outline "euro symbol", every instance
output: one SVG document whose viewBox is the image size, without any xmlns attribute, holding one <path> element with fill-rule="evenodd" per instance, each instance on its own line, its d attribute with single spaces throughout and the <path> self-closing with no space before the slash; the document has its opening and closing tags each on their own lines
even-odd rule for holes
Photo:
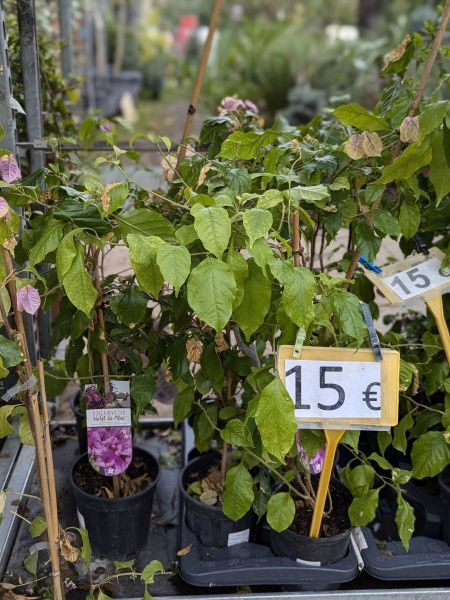
<svg viewBox="0 0 450 600">
<path fill-rule="evenodd" d="M 369 409 L 376 411 L 380 411 L 381 406 L 374 406 L 372 403 L 378 402 L 378 394 L 376 389 L 372 391 L 372 387 L 376 386 L 380 387 L 380 382 L 371 382 L 367 387 L 365 391 L 363 391 L 363 395 L 362 399 L 367 405 Z M 376 397 L 372 397 L 373 394 Z"/>
</svg>

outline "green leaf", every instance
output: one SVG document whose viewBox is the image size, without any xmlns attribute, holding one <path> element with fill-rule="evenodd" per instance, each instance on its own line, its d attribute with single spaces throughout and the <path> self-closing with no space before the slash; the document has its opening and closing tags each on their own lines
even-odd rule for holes
<svg viewBox="0 0 450 600">
<path fill-rule="evenodd" d="M 7 368 L 13 367 L 22 362 L 23 356 L 21 351 L 17 343 L 8 339 L 0 334 L 0 356 L 2 360 L 3 364 Z"/>
<path fill-rule="evenodd" d="M 446 115 L 448 109 L 449 103 L 448 101 L 439 101 L 441 102 L 427 103 L 427 104 L 422 112 L 419 116 L 419 126 L 420 134 L 422 138 L 436 129 L 439 128 Z"/>
<path fill-rule="evenodd" d="M 270 269 L 270 265 L 275 259 L 274 255 L 266 239 L 261 238 L 256 240 L 252 246 L 248 249 L 254 259 L 255 262 L 260 268 L 267 277 L 271 277 Z M 269 283 L 266 279 L 266 285 Z"/>
<path fill-rule="evenodd" d="M 223 142 L 220 152 L 217 156 L 231 160 L 250 160 L 256 157 L 261 148 L 275 140 L 278 136 L 277 132 L 268 130 L 263 133 L 235 131 Z"/>
<path fill-rule="evenodd" d="M 74 236 L 82 230 L 73 230 L 64 237 L 58 247 L 56 258 L 56 264 L 58 280 L 62 283 L 65 276 L 72 266 L 77 254 L 77 250 L 74 241 Z"/>
<path fill-rule="evenodd" d="M 394 429 L 394 434 L 392 444 L 394 448 L 398 450 L 404 454 L 406 453 L 407 445 L 408 441 L 406 437 L 406 433 L 414 426 L 414 420 L 411 414 L 408 413 L 402 418 L 398 424 Z"/>
<path fill-rule="evenodd" d="M 41 516 L 37 516 L 33 518 L 33 519 L 29 527 L 29 531 L 30 535 L 34 538 L 42 535 L 47 529 L 47 524 L 45 519 Z"/>
<path fill-rule="evenodd" d="M 116 572 L 124 569 L 129 570 L 134 570 L 135 559 L 130 559 L 132 560 L 124 561 L 114 561 L 115 570 Z"/>
<path fill-rule="evenodd" d="M 33 575 L 36 576 L 37 572 L 38 564 L 38 551 L 36 551 L 31 554 L 27 556 L 26 557 L 23 561 L 23 564 L 26 570 Z"/>
<path fill-rule="evenodd" d="M 174 400 L 173 411 L 174 421 L 175 427 L 178 427 L 182 420 L 187 417 L 190 413 L 193 401 L 194 401 L 194 392 L 195 388 L 191 385 L 192 386 L 188 386 L 178 393 Z"/>
<path fill-rule="evenodd" d="M 405 549 L 409 550 L 409 543 L 414 531 L 415 521 L 415 517 L 413 507 L 402 497 L 401 493 L 398 493 L 397 498 L 397 510 L 395 520 L 398 530 L 399 536 Z"/>
<path fill-rule="evenodd" d="M 432 159 L 430 165 L 430 172 L 429 177 L 436 191 L 436 205 L 438 205 L 444 197 L 450 193 L 450 165 L 447 159 L 444 143 L 444 131 L 437 131 L 433 134 L 431 143 L 432 155 Z"/>
<path fill-rule="evenodd" d="M 157 263 L 157 256 L 160 246 L 164 244 L 163 240 L 159 237 L 134 234 L 128 234 L 127 239 L 129 249 L 130 261 L 137 278 L 139 284 L 142 289 L 153 297 L 157 298 L 164 282 L 164 280 Z"/>
<path fill-rule="evenodd" d="M 367 335 L 367 328 L 362 315 L 361 305 L 357 297 L 352 293 L 342 290 L 336 290 L 332 297 L 336 316 L 337 316 L 340 328 L 344 333 L 361 342 Z"/>
<path fill-rule="evenodd" d="M 120 322 L 129 326 L 133 326 L 143 321 L 145 317 L 147 306 L 147 302 L 137 290 L 135 286 L 131 286 L 112 297 L 109 304 L 112 311 L 117 317 Z"/>
<path fill-rule="evenodd" d="M 227 473 L 223 505 L 223 510 L 224 514 L 233 520 L 237 520 L 244 516 L 250 509 L 252 505 L 254 497 L 253 484 L 253 480 L 251 475 L 245 466 L 243 462 L 235 467 L 230 468 Z"/>
<path fill-rule="evenodd" d="M 220 434 L 222 439 L 232 445 L 247 447 L 252 447 L 253 443 L 250 432 L 246 428 L 244 422 L 238 419 L 234 418 L 227 421 L 226 426 L 222 429 Z"/>
<path fill-rule="evenodd" d="M 407 201 L 402 203 L 400 209 L 399 222 L 402 235 L 407 239 L 410 239 L 418 230 L 420 225 L 421 219 L 421 215 L 420 208 L 416 204 Z"/>
<path fill-rule="evenodd" d="M 371 489 L 373 485 L 375 476 L 375 470 L 370 465 L 362 464 L 364 465 L 359 465 L 352 469 L 348 466 L 341 470 L 340 475 L 344 483 L 351 493 L 353 497 L 357 497 L 362 496 L 368 493 L 369 489 Z"/>
<path fill-rule="evenodd" d="M 230 318 L 232 311 L 233 302 L 236 292 L 236 283 L 232 272 L 228 265 L 217 259 L 209 257 L 202 261 L 197 267 L 193 269 L 189 277 L 187 287 L 187 294 L 188 302 L 190 306 L 201 320 L 205 322 L 217 331 L 221 331 Z"/>
<path fill-rule="evenodd" d="M 136 375 L 132 378 L 130 388 L 131 398 L 134 404 L 135 412 L 139 416 L 146 410 L 151 407 L 156 386 L 155 376 L 147 373 L 144 374 Z"/>
<path fill-rule="evenodd" d="M 284 193 L 276 189 L 271 189 L 264 192 L 259 198 L 257 202 L 257 209 L 267 209 L 272 208 L 283 202 L 285 197 Z"/>
<path fill-rule="evenodd" d="M 376 511 L 378 504 L 379 488 L 369 490 L 366 494 L 354 498 L 349 508 L 348 512 L 352 526 L 363 526 L 369 524 L 375 517 Z"/>
<path fill-rule="evenodd" d="M 243 299 L 237 308 L 233 311 L 233 317 L 236 321 L 244 333 L 247 340 L 263 323 L 265 317 L 269 310 L 271 301 L 271 285 L 264 275 L 261 269 L 255 263 L 253 259 L 248 261 L 249 273 L 244 283 L 244 294 Z"/>
<path fill-rule="evenodd" d="M 63 223 L 52 218 L 50 218 L 47 222 L 44 228 L 40 233 L 34 246 L 30 249 L 29 256 L 29 263 L 32 265 L 43 262 L 47 254 L 57 249 L 61 240 L 63 237 L 64 224 Z"/>
<path fill-rule="evenodd" d="M 252 180 L 247 170 L 243 166 L 238 168 L 227 168 L 225 172 L 225 181 L 227 185 L 232 191 L 236 195 L 245 193 L 250 192 L 252 185 Z"/>
<path fill-rule="evenodd" d="M 199 238 L 195 230 L 194 223 L 188 225 L 184 225 L 180 227 L 176 230 L 175 236 L 178 243 L 183 246 L 187 246 Z"/>
<path fill-rule="evenodd" d="M 222 393 L 224 384 L 224 372 L 222 362 L 217 353 L 216 347 L 214 342 L 212 342 L 203 351 L 200 362 L 202 371 L 206 378 L 211 384 L 214 390 L 219 393 Z"/>
<path fill-rule="evenodd" d="M 14 414 L 20 414 L 19 423 L 19 427 L 18 431 L 20 440 L 22 444 L 27 445 L 33 446 L 35 444 L 33 435 L 31 429 L 27 410 L 21 406 L 20 410 L 16 410 Z"/>
<path fill-rule="evenodd" d="M 261 436 L 263 448 L 282 462 L 292 446 L 297 429 L 297 425 L 294 413 L 294 404 L 280 378 L 277 376 L 262 390 L 256 411 L 255 418 L 256 424 Z"/>
<path fill-rule="evenodd" d="M 392 482 L 394 486 L 398 486 L 403 485 L 409 482 L 412 476 L 412 475 L 411 471 L 405 470 L 396 467 L 392 469 Z"/>
<path fill-rule="evenodd" d="M 303 200 L 327 211 L 327 200 L 331 197 L 327 187 L 321 183 L 317 185 L 305 186 L 298 186 L 291 188 L 288 193 L 292 201 L 300 204 L 300 200 Z"/>
<path fill-rule="evenodd" d="M 427 477 L 434 477 L 444 470 L 450 463 L 450 447 L 445 438 L 445 433 L 441 431 L 429 431 L 418 438 L 413 444 L 411 453 L 412 469 L 412 474 L 415 479 L 423 479 Z"/>
<path fill-rule="evenodd" d="M 157 262 L 165 281 L 174 286 L 176 294 L 177 294 L 189 275 L 191 264 L 191 257 L 189 252 L 184 246 L 175 246 L 168 244 L 164 244 L 159 247 L 157 254 Z"/>
<path fill-rule="evenodd" d="M 170 221 L 154 210 L 146 208 L 140 208 L 124 215 L 117 215 L 119 229 L 123 238 L 126 239 L 129 234 L 136 234 L 153 236 L 157 236 L 165 240 L 169 239 L 173 239 L 175 233 L 172 225 Z"/>
<path fill-rule="evenodd" d="M 375 236 L 375 233 L 372 227 L 364 220 L 359 219 L 353 222 L 353 239 L 361 253 L 369 260 L 374 260 L 380 248 L 381 243 L 381 239 Z"/>
<path fill-rule="evenodd" d="M 257 239 L 262 238 L 267 234 L 272 225 L 273 219 L 272 215 L 270 211 L 257 208 L 251 208 L 253 209 L 246 210 L 243 215 L 243 224 L 251 246 Z"/>
<path fill-rule="evenodd" d="M 217 258 L 221 258 L 224 251 L 228 244 L 231 233 L 231 221 L 225 208 L 211 206 L 207 207 L 196 204 L 192 207 L 191 212 L 194 216 L 194 226 L 198 236 L 206 249 L 214 254 Z"/>
<path fill-rule="evenodd" d="M 13 405 L 6 405 L 0 407 L 0 439 L 15 434 L 15 431 L 8 419 L 11 415 L 16 406 Z"/>
<path fill-rule="evenodd" d="M 99 589 L 99 592 L 97 596 L 97 600 L 112 600 L 112 598 L 106 594 L 104 593 L 102 589 Z"/>
<path fill-rule="evenodd" d="M 248 275 L 248 265 L 246 260 L 240 252 L 230 249 L 227 255 L 227 262 L 233 273 L 236 283 L 236 295 L 233 304 L 233 309 L 240 305 L 244 296 L 244 282 Z"/>
<path fill-rule="evenodd" d="M 141 578 L 146 584 L 150 584 L 154 583 L 154 578 L 157 573 L 164 573 L 164 568 L 161 562 L 157 560 L 153 560 L 146 565 L 141 574 Z"/>
<path fill-rule="evenodd" d="M 369 460 L 374 461 L 380 467 L 384 470 L 390 471 L 393 467 L 391 463 L 385 458 L 374 452 L 373 452 L 368 456 Z"/>
<path fill-rule="evenodd" d="M 97 299 L 97 292 L 93 285 L 92 280 L 86 271 L 84 263 L 84 246 L 78 245 L 75 258 L 70 268 L 64 276 L 62 282 L 67 296 L 73 305 L 86 315 L 89 315 L 94 306 Z"/>
<path fill-rule="evenodd" d="M 392 163 L 385 166 L 381 176 L 375 183 L 379 184 L 381 183 L 385 184 L 396 180 L 407 179 L 417 172 L 423 167 L 429 164 L 432 157 L 432 151 L 428 142 L 410 144 Z"/>
<path fill-rule="evenodd" d="M 70 528 L 78 532 L 81 538 L 82 545 L 80 550 L 82 558 L 84 562 L 87 569 L 89 570 L 91 565 L 92 559 L 92 554 L 88 531 L 83 528 L 72 527 Z"/>
<path fill-rule="evenodd" d="M 356 452 L 358 452 L 359 441 L 360 435 L 360 431 L 356 430 L 346 430 L 340 442 L 342 444 L 344 444 L 350 446 Z"/>
<path fill-rule="evenodd" d="M 284 289 L 282 297 L 282 303 L 285 311 L 288 316 L 298 327 L 303 327 L 306 331 L 314 316 L 313 296 L 316 288 L 316 283 L 314 275 L 307 269 L 303 267 L 294 267 L 291 263 L 286 263 L 289 265 L 286 269 L 284 275 Z"/>
<path fill-rule="evenodd" d="M 111 231 L 111 227 L 108 221 L 102 218 L 98 208 L 93 204 L 88 204 L 78 199 L 70 198 L 59 203 L 53 211 L 53 217 L 60 221 L 71 223 L 84 230 L 91 230 L 99 235 L 103 235 Z"/>
<path fill-rule="evenodd" d="M 121 208 L 124 203 L 129 195 L 129 188 L 128 183 L 125 181 L 116 185 L 107 191 L 105 191 L 109 196 L 109 206 L 106 214 L 110 215 L 120 208 Z"/>
<path fill-rule="evenodd" d="M 91 117 L 86 117 L 88 118 L 84 119 L 79 128 L 78 133 L 81 141 L 84 148 L 89 148 L 93 143 L 95 139 L 97 132 L 97 124 L 96 120 Z"/>
<path fill-rule="evenodd" d="M 400 228 L 399 224 L 397 220 L 389 211 L 380 209 L 373 209 L 372 214 L 374 221 L 374 225 L 376 229 L 387 235 L 398 236 L 400 233 Z"/>
<path fill-rule="evenodd" d="M 301 431 L 300 436 L 301 444 L 306 454 L 310 459 L 316 455 L 318 451 L 326 445 L 326 442 L 323 430 L 305 429 Z"/>
<path fill-rule="evenodd" d="M 387 448 L 391 445 L 392 441 L 391 433 L 387 431 L 378 431 L 377 434 L 377 439 L 378 445 L 380 452 L 383 456 Z"/>
<path fill-rule="evenodd" d="M 355 103 L 349 103 L 349 104 L 338 106 L 332 113 L 336 118 L 344 124 L 355 127 L 359 129 L 370 131 L 370 132 L 390 129 L 387 123 L 383 118 L 378 116 L 359 105 Z"/>
<path fill-rule="evenodd" d="M 293 500 L 288 492 L 280 492 L 272 495 L 267 504 L 267 520 L 271 528 L 276 531 L 280 532 L 288 528 L 291 524 L 295 516 L 295 505 Z"/>
</svg>

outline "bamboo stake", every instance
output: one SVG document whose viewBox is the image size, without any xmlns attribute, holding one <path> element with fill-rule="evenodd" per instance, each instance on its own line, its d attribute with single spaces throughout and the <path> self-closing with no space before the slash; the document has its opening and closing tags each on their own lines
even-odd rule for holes
<svg viewBox="0 0 450 600">
<path fill-rule="evenodd" d="M 175 171 L 178 172 L 182 161 L 184 160 L 186 153 L 186 144 L 191 131 L 195 112 L 196 112 L 198 100 L 202 86 L 205 73 L 214 35 L 222 8 L 223 0 L 215 0 L 213 9 L 209 25 L 208 33 L 202 50 L 194 84 L 190 105 L 189 105 L 180 147 Z"/>
<path fill-rule="evenodd" d="M 300 228 L 299 211 L 294 209 L 293 216 L 293 242 L 292 247 L 293 245 L 294 263 L 297 268 L 302 265 L 300 239 Z"/>
<path fill-rule="evenodd" d="M 38 378 L 43 420 L 43 436 L 45 455 L 47 478 L 49 499 L 50 501 L 50 516 L 52 520 L 53 535 L 51 538 L 49 530 L 49 545 L 50 549 L 54 547 L 58 564 L 52 564 L 53 568 L 52 573 L 54 583 L 55 595 L 55 600 L 59 598 L 64 598 L 64 587 L 61 581 L 59 559 L 59 525 L 57 500 L 52 448 L 51 441 L 45 384 L 44 364 L 38 360 Z"/>
<path fill-rule="evenodd" d="M 103 293 L 100 280 L 98 259 L 99 255 L 99 251 L 98 249 L 93 253 L 94 259 L 94 285 L 98 293 L 96 313 L 100 329 L 99 336 L 101 340 L 105 340 L 105 325 L 104 314 L 102 305 L 103 301 Z M 105 395 L 110 394 L 111 390 L 109 371 L 108 358 L 106 352 L 100 352 Z M 120 480 L 118 475 L 112 475 L 113 493 L 115 498 L 120 498 Z"/>
<path fill-rule="evenodd" d="M 447 27 L 450 16 L 450 0 L 447 0 L 446 6 L 443 12 L 442 18 L 438 29 L 434 38 L 430 54 L 425 64 L 419 83 L 417 90 L 410 108 L 409 114 L 410 118 L 414 116 L 419 106 L 429 77 L 437 55 L 445 32 Z M 346 274 L 346 279 L 352 279 L 357 268 L 360 252 L 357 247 L 352 256 L 351 261 Z M 393 155 L 392 162 L 398 157 L 401 147 L 401 141 L 397 145 Z M 373 208 L 378 208 L 381 202 L 381 197 L 374 203 Z M 350 287 L 350 283 L 344 285 L 347 290 Z"/>
<path fill-rule="evenodd" d="M 48 467 L 45 456 L 44 437 L 38 403 L 37 393 L 30 393 L 30 414 L 33 424 L 35 435 L 36 452 L 38 473 L 40 483 L 45 520 L 46 520 L 49 545 L 49 551 L 52 568 L 52 575 L 54 586 L 55 600 L 64 600 L 64 594 L 61 579 L 58 546 L 58 530 L 55 531 L 55 521 L 52 512 L 52 504 L 50 495 L 50 487 L 48 479 Z"/>
</svg>

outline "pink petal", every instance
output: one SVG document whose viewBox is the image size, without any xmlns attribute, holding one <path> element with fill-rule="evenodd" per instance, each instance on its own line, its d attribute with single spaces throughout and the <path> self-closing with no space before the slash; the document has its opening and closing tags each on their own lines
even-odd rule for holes
<svg viewBox="0 0 450 600">
<path fill-rule="evenodd" d="M 0 218 L 4 218 L 9 212 L 9 206 L 5 198 L 0 196 Z"/>
<path fill-rule="evenodd" d="M 21 178 L 21 174 L 20 169 L 17 163 L 15 157 L 11 154 L 0 156 L 0 175 L 3 180 L 9 183 Z"/>
<path fill-rule="evenodd" d="M 36 313 L 39 308 L 41 304 L 41 300 L 38 292 L 32 285 L 26 285 L 17 291 L 17 305 L 18 309 L 32 315 Z"/>
</svg>

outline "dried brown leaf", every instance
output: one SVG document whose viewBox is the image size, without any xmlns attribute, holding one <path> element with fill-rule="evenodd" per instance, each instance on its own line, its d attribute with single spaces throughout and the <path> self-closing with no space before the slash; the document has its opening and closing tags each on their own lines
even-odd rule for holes
<svg viewBox="0 0 450 600">
<path fill-rule="evenodd" d="M 204 182 L 206 177 L 207 172 L 209 171 L 211 167 L 209 163 L 206 163 L 202 168 L 199 174 L 198 182 L 197 184 L 197 188 L 201 186 Z"/>
<path fill-rule="evenodd" d="M 189 545 L 181 549 L 177 552 L 177 556 L 181 556 L 179 557 L 185 556 L 189 554 L 192 548 L 192 544 L 189 544 Z"/>
<path fill-rule="evenodd" d="M 351 159 L 356 160 L 363 158 L 365 155 L 362 145 L 362 134 L 356 133 L 351 135 L 349 139 L 346 141 L 344 149 L 345 152 Z"/>
<path fill-rule="evenodd" d="M 66 561 L 72 563 L 76 562 L 78 559 L 80 554 L 80 550 L 72 545 L 68 535 L 64 530 L 60 530 L 60 548 L 61 554 Z"/>
<path fill-rule="evenodd" d="M 408 32 L 405 36 L 400 44 L 385 55 L 384 59 L 383 70 L 387 68 L 391 63 L 396 62 L 402 58 L 405 53 L 408 46 L 412 41 L 410 34 Z"/>
</svg>

